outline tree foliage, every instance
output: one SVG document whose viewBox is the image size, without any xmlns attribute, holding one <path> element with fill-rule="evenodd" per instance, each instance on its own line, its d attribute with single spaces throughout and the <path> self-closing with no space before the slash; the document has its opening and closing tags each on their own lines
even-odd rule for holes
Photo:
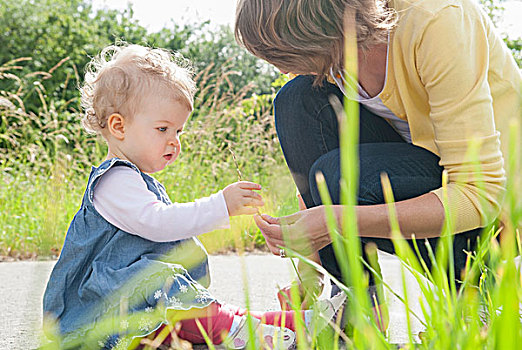
<svg viewBox="0 0 522 350">
<path fill-rule="evenodd" d="M 500 23 L 503 14 L 505 10 L 503 4 L 506 0 L 480 0 L 482 7 L 496 26 Z M 510 38 L 505 35 L 503 39 L 507 46 L 511 51 L 515 60 L 520 68 L 522 68 L 522 34 L 521 32 L 519 38 Z"/>
<path fill-rule="evenodd" d="M 167 48 L 181 53 L 192 61 L 198 72 L 212 65 L 217 71 L 226 61 L 230 69 L 238 73 L 230 77 L 230 83 L 227 88 L 237 91 L 244 85 L 253 82 L 258 85 L 258 90 L 268 92 L 272 81 L 276 76 L 275 72 L 265 64 L 247 53 L 236 44 L 231 31 L 228 27 L 211 28 L 208 23 L 198 23 L 181 25 L 172 22 L 167 27 L 156 33 L 150 33 L 138 23 L 130 6 L 124 10 L 99 9 L 95 11 L 90 0 L 0 0 L 0 65 L 17 58 L 28 57 L 29 61 L 21 62 L 18 75 L 25 78 L 21 80 L 0 79 L 0 91 L 25 90 L 24 102 L 27 109 L 35 112 L 41 98 L 34 84 L 40 81 L 45 91 L 44 98 L 49 101 L 67 101 L 78 97 L 77 83 L 82 80 L 83 69 L 87 62 L 105 46 L 119 40 L 135 43 Z"/>
</svg>

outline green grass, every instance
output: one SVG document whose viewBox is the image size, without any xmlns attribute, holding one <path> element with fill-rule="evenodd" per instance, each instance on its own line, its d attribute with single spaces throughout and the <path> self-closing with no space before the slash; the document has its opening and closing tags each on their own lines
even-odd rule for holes
<svg viewBox="0 0 522 350">
<path fill-rule="evenodd" d="M 35 169 L 30 167 L 19 169 L 0 168 L 2 176 L 0 182 L 0 201 L 2 209 L 0 213 L 0 255 L 17 259 L 34 258 L 56 258 L 62 246 L 68 226 L 81 203 L 88 177 L 88 171 L 79 174 L 70 170 L 65 166 L 56 165 L 50 169 Z M 221 182 L 213 182 L 213 177 L 207 179 L 205 171 L 195 171 L 188 158 L 180 161 L 156 176 L 166 185 L 167 190 L 173 201 L 182 202 L 192 201 L 198 198 L 212 194 L 232 182 L 237 181 L 234 167 L 230 168 L 228 176 L 219 177 Z M 262 211 L 275 216 L 287 215 L 297 210 L 297 202 L 295 198 L 295 190 L 290 176 L 283 167 L 273 168 L 270 176 L 263 174 L 247 179 L 263 184 L 262 194 L 267 204 Z M 242 239 L 247 250 L 264 249 L 264 240 L 250 217 L 233 217 L 231 221 L 231 229 L 212 232 L 202 235 L 201 239 L 210 252 L 224 252 L 236 250 L 236 241 L 238 237 Z"/>
</svg>

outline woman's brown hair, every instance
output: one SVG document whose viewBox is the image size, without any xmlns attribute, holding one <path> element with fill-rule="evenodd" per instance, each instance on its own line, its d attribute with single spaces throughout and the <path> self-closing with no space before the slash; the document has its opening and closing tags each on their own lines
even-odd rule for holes
<svg viewBox="0 0 522 350">
<path fill-rule="evenodd" d="M 344 41 L 343 19 L 346 11 L 351 11 L 355 13 L 358 47 L 363 50 L 373 44 L 385 42 L 388 30 L 392 29 L 395 23 L 395 11 L 388 9 L 386 1 L 376 0 L 240 0 L 236 10 L 235 33 L 236 40 L 254 55 L 267 61 L 282 70 L 298 74 L 316 74 L 316 84 L 320 84 L 332 69 L 336 71 L 341 70 L 343 61 Z"/>
</svg>

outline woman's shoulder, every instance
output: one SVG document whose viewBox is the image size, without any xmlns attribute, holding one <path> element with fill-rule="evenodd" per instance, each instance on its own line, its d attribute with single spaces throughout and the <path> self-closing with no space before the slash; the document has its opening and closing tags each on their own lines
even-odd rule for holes
<svg viewBox="0 0 522 350">
<path fill-rule="evenodd" d="M 398 20 L 397 27 L 408 27 L 408 29 L 424 27 L 428 22 L 440 16 L 441 13 L 448 9 L 452 9 L 464 11 L 469 16 L 479 16 L 480 12 L 479 5 L 471 0 L 393 0 L 392 6 L 398 14 Z"/>
<path fill-rule="evenodd" d="M 391 6 L 397 11 L 399 15 L 402 13 L 406 13 L 409 11 L 417 11 L 417 13 L 434 14 L 445 8 L 449 6 L 453 6 L 457 7 L 466 6 L 468 2 L 471 2 L 471 0 L 392 0 Z"/>
<path fill-rule="evenodd" d="M 394 29 L 392 42 L 396 47 L 401 48 L 405 53 L 410 53 L 417 49 L 422 42 L 426 42 L 425 38 L 428 31 L 437 31 L 436 35 L 441 38 L 454 37 L 467 41 L 472 40 L 473 31 L 470 27 L 490 27 L 487 17 L 481 10 L 479 5 L 471 0 L 394 0 L 394 7 L 398 15 L 397 24 Z M 439 43 L 442 50 L 445 46 L 444 43 Z"/>
</svg>

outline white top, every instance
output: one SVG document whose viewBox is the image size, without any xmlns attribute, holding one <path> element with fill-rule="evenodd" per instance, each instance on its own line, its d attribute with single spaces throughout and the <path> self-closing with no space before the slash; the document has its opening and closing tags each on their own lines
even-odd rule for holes
<svg viewBox="0 0 522 350">
<path fill-rule="evenodd" d="M 93 202 L 95 208 L 105 220 L 122 230 L 156 242 L 175 241 L 196 236 L 217 229 L 230 228 L 228 211 L 222 191 L 205 198 L 198 199 L 194 202 L 186 203 L 175 203 L 168 205 L 158 200 L 155 194 L 148 189 L 140 174 L 131 168 L 121 166 L 109 169 L 100 179 L 95 186 Z"/>
<path fill-rule="evenodd" d="M 411 143 L 411 135 L 408 122 L 397 117 L 389 108 L 385 106 L 380 97 L 382 90 L 375 96 L 371 97 L 358 82 L 356 82 L 357 88 L 357 96 L 356 101 L 362 104 L 370 111 L 376 115 L 381 117 L 387 119 L 397 132 L 401 135 L 403 139 L 409 143 Z M 344 95 L 349 98 L 354 95 L 347 94 L 345 89 L 346 83 L 345 76 L 352 80 L 353 78 L 347 74 L 334 74 L 331 69 L 330 74 Z M 387 48 L 385 85 L 386 84 L 388 63 L 389 44 Z"/>
</svg>

